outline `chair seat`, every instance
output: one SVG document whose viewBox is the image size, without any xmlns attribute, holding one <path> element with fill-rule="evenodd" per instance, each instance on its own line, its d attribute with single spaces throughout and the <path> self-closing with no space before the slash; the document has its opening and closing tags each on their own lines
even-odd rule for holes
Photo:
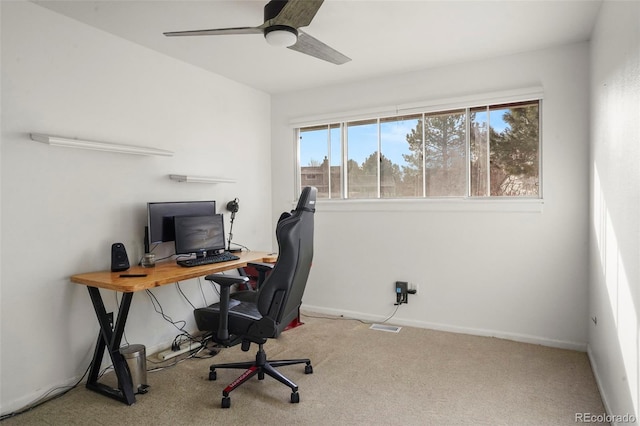
<svg viewBox="0 0 640 426">
<path fill-rule="evenodd" d="M 229 328 L 233 330 L 235 334 L 245 334 L 249 333 L 249 327 L 262 318 L 255 303 L 245 302 L 237 300 L 231 299 L 229 310 Z M 220 304 L 216 303 L 206 307 L 199 308 L 194 311 L 195 318 L 198 329 L 203 330 L 217 330 L 220 318 Z"/>
<path fill-rule="evenodd" d="M 253 290 L 245 290 L 241 291 L 238 291 L 230 295 L 231 300 L 236 300 L 240 301 L 245 302 L 257 303 L 258 293 L 257 291 Z"/>
</svg>

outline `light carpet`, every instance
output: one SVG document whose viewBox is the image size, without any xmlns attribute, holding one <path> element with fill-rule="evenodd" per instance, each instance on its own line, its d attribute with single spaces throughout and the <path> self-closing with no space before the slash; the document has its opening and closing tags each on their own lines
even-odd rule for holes
<svg viewBox="0 0 640 426">
<path fill-rule="evenodd" d="M 604 409 L 586 353 L 497 339 L 406 327 L 398 333 L 370 330 L 369 324 L 347 319 L 331 319 L 303 316 L 304 325 L 287 331 L 264 346 L 269 359 L 311 358 L 314 373 L 304 375 L 304 365 L 281 367 L 281 371 L 299 386 L 300 404 L 290 404 L 290 389 L 269 377 L 260 381 L 254 378 L 231 393 L 231 408 L 220 408 L 222 389 L 240 374 L 241 370 L 218 370 L 218 381 L 208 381 L 209 364 L 253 360 L 257 346 L 252 345 L 250 352 L 242 352 L 238 346 L 226 349 L 212 359 L 188 359 L 171 368 L 148 374 L 149 393 L 137 396 L 136 404 L 128 406 L 79 386 L 63 396 L 16 417 L 5 420 L 2 426 L 25 425 L 218 425 L 575 425 L 577 413 L 603 414 Z M 102 382 L 113 380 L 113 373 L 104 376 Z M 148 361 L 147 368 L 155 367 Z"/>
</svg>

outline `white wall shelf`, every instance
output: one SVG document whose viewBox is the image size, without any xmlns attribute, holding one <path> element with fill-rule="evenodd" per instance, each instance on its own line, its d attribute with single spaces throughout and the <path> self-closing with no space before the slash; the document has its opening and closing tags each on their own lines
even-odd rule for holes
<svg viewBox="0 0 640 426">
<path fill-rule="evenodd" d="M 213 177 L 204 176 L 182 175 L 173 174 L 169 175 L 170 179 L 179 182 L 194 183 L 206 183 L 210 184 L 227 183 L 235 183 L 236 181 L 232 179 Z"/>
<path fill-rule="evenodd" d="M 44 134 L 32 133 L 30 136 L 32 140 L 54 146 L 93 150 L 120 153 L 137 155 L 158 156 L 173 156 L 174 152 L 155 148 L 131 145 L 127 145 L 103 142 L 91 141 L 53 136 Z"/>
</svg>

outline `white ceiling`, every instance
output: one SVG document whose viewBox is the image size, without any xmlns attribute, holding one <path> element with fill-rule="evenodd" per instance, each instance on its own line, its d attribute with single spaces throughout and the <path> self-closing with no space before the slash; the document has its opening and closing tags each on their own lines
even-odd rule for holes
<svg viewBox="0 0 640 426">
<path fill-rule="evenodd" d="M 494 1 L 478 0 L 464 1 L 406 0 L 326 0 L 312 22 L 304 31 L 351 58 L 345 65 L 334 65 L 289 49 L 269 46 L 261 35 L 236 35 L 165 38 L 162 32 L 229 27 L 257 26 L 263 23 L 263 7 L 267 0 L 208 0 L 190 1 L 180 0 L 144 1 L 34 0 L 37 4 L 146 47 L 272 94 L 397 74 L 433 67 L 540 49 L 589 39 L 602 0 L 538 0 L 532 1 L 510 0 Z"/>
</svg>

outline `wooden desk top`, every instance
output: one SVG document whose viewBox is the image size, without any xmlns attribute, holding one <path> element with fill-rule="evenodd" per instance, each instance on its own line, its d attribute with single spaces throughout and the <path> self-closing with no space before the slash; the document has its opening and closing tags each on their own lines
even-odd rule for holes
<svg viewBox="0 0 640 426">
<path fill-rule="evenodd" d="M 126 271 L 118 272 L 104 271 L 78 274 L 71 276 L 70 281 L 92 287 L 102 288 L 126 293 L 140 291 L 193 278 L 200 277 L 215 273 L 244 267 L 250 262 L 276 262 L 277 254 L 273 253 L 249 251 L 249 252 L 234 253 L 241 259 L 214 264 L 192 267 L 184 267 L 177 265 L 175 260 L 159 262 L 152 268 L 144 268 L 140 266 L 133 266 Z M 146 274 L 146 277 L 120 277 L 121 274 Z"/>
</svg>

